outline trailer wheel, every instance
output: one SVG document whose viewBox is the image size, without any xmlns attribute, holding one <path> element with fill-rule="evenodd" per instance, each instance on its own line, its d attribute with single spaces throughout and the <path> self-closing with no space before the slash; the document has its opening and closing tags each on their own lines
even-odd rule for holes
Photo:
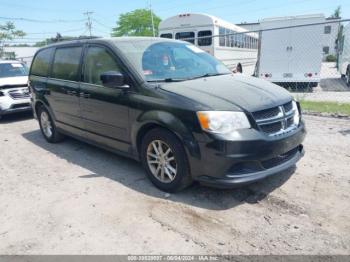
<svg viewBox="0 0 350 262">
<path fill-rule="evenodd" d="M 236 67 L 236 72 L 239 73 L 243 73 L 243 68 L 241 63 L 238 63 Z"/>
<path fill-rule="evenodd" d="M 346 80 L 346 85 L 349 86 L 350 86 L 350 69 L 348 66 L 346 73 L 345 82 Z"/>
</svg>

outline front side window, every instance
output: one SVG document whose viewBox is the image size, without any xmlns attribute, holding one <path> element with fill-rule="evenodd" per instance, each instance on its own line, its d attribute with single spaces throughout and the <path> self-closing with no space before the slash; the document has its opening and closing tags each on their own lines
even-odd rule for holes
<svg viewBox="0 0 350 262">
<path fill-rule="evenodd" d="M 201 46 L 210 46 L 212 43 L 212 32 L 211 30 L 207 30 L 205 31 L 199 31 L 198 34 L 198 45 Z M 204 37 L 207 36 L 209 37 Z"/>
<path fill-rule="evenodd" d="M 81 55 L 82 51 L 82 47 L 66 47 L 62 48 L 57 48 L 55 54 L 53 64 L 52 73 L 52 77 L 54 78 L 73 81 L 77 81 L 78 79 L 78 74 Z"/>
<path fill-rule="evenodd" d="M 120 72 L 120 68 L 116 61 L 111 55 L 104 47 L 89 47 L 86 53 L 85 59 L 84 74 L 84 82 L 93 84 L 98 85 L 103 85 L 100 78 L 101 74 L 110 71 Z"/>
<path fill-rule="evenodd" d="M 172 39 L 173 37 L 172 33 L 164 33 L 166 34 L 161 34 L 160 36 L 161 38 L 165 38 Z"/>
<path fill-rule="evenodd" d="M 47 77 L 50 65 L 50 61 L 53 53 L 54 48 L 48 48 L 38 52 L 33 61 L 31 67 L 31 74 L 38 76 Z"/>
<path fill-rule="evenodd" d="M 193 32 L 180 32 L 175 34 L 175 39 L 182 40 L 189 42 L 193 44 L 195 43 L 195 33 Z"/>
<path fill-rule="evenodd" d="M 22 76 L 26 76 L 28 75 L 28 71 L 26 66 L 24 64 L 20 63 L 0 63 L 0 78 L 15 77 Z"/>
</svg>

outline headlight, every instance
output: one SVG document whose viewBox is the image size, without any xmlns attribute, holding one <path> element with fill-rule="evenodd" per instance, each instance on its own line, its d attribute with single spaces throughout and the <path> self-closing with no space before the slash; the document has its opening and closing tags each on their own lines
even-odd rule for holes
<svg viewBox="0 0 350 262">
<path fill-rule="evenodd" d="M 294 113 L 294 117 L 293 121 L 295 125 L 299 125 L 300 119 L 300 114 L 297 103 L 296 101 L 292 101 L 293 109 Z"/>
<path fill-rule="evenodd" d="M 1 90 L 0 92 L 0 97 L 3 96 L 4 96 L 4 94 Z"/>
<path fill-rule="evenodd" d="M 218 133 L 222 134 L 229 133 L 236 130 L 242 129 L 246 129 L 251 127 L 246 115 L 242 112 L 220 111 L 201 111 L 196 113 L 201 126 L 202 130 L 212 133 Z"/>
</svg>

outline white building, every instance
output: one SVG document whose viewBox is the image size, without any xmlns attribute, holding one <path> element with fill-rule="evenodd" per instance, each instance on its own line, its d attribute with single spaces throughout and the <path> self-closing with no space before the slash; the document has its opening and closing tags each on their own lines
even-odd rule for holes
<svg viewBox="0 0 350 262">
<path fill-rule="evenodd" d="M 325 59 L 328 55 L 332 55 L 336 56 L 337 52 L 336 47 L 336 41 L 338 34 L 340 26 L 340 22 L 338 21 L 341 19 L 333 18 L 326 18 L 325 22 L 329 21 L 329 23 L 324 25 L 324 29 L 323 29 L 321 41 L 322 41 L 323 53 L 323 57 L 324 61 Z M 239 26 L 244 28 L 249 31 L 254 31 L 259 30 L 261 29 L 260 24 L 260 22 L 254 22 L 252 23 L 246 23 L 236 24 Z"/>
<path fill-rule="evenodd" d="M 326 22 L 327 21 L 331 22 L 329 24 L 325 24 L 324 27 L 322 38 L 322 42 L 324 58 L 329 55 L 334 55 L 335 57 L 337 53 L 336 46 L 336 42 L 340 26 L 340 24 L 339 19 L 330 18 L 326 18 Z"/>
<path fill-rule="evenodd" d="M 3 52 L 4 50 L 4 58 L 6 58 L 6 56 L 11 56 L 7 58 L 9 58 L 14 59 L 25 62 L 29 67 L 35 53 L 38 49 L 38 47 L 17 47 L 5 46 Z M 16 57 L 12 57 L 12 54 L 16 55 L 14 56 Z"/>
</svg>

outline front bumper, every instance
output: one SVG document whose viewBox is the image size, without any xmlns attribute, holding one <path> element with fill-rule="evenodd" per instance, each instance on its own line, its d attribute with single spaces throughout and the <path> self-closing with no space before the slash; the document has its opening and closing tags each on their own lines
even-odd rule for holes
<svg viewBox="0 0 350 262">
<path fill-rule="evenodd" d="M 271 168 L 246 174 L 226 174 L 226 177 L 222 178 L 211 177 L 207 176 L 201 176 L 196 180 L 204 184 L 219 187 L 226 188 L 224 187 L 231 188 L 244 185 L 252 183 L 263 179 L 269 176 L 275 175 L 280 173 L 290 168 L 296 164 L 304 154 L 304 150 L 302 146 L 300 146 L 294 156 L 289 160 L 282 163 Z"/>
<path fill-rule="evenodd" d="M 31 111 L 32 109 L 31 105 L 28 103 L 24 103 L 20 104 L 15 104 L 10 107 L 11 108 L 4 109 L 0 108 L 0 116 L 11 114 L 22 112 L 24 112 Z"/>
<path fill-rule="evenodd" d="M 228 141 L 220 140 L 215 140 L 203 142 L 199 142 L 200 154 L 200 159 L 196 159 L 190 158 L 191 172 L 193 179 L 207 185 L 222 187 L 234 187 L 258 181 L 272 175 L 280 173 L 294 166 L 304 154 L 304 150 L 302 144 L 306 134 L 304 123 L 302 123 L 297 129 L 290 133 L 277 137 L 269 137 L 256 130 L 243 131 L 237 138 Z"/>
</svg>

